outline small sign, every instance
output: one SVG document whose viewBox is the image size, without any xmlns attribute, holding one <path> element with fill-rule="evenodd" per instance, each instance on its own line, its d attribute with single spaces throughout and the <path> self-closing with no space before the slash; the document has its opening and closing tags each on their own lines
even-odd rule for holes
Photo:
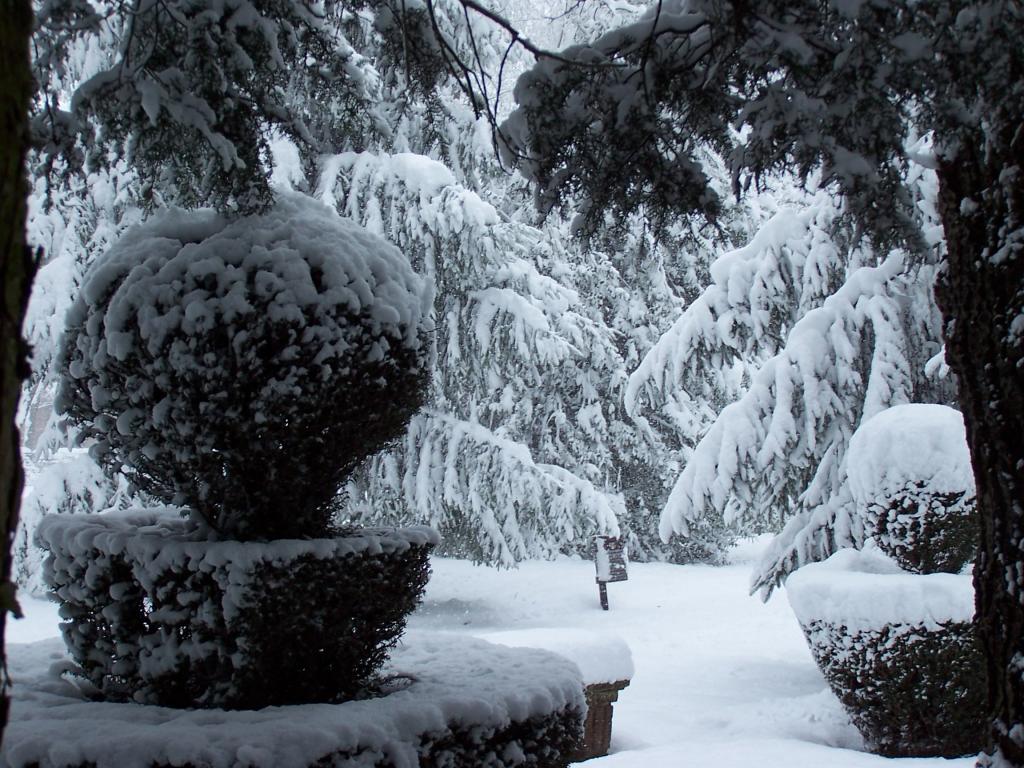
<svg viewBox="0 0 1024 768">
<path fill-rule="evenodd" d="M 599 594 L 602 610 L 609 610 L 606 585 L 610 582 L 624 581 L 628 579 L 625 543 L 620 537 L 602 536 L 594 536 L 594 558 L 597 575 L 596 580 L 599 587 Z"/>
</svg>

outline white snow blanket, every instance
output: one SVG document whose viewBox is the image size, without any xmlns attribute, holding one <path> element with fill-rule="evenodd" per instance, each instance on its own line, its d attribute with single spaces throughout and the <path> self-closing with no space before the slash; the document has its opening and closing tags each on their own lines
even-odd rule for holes
<svg viewBox="0 0 1024 768">
<path fill-rule="evenodd" d="M 630 648 L 622 638 L 616 635 L 565 628 L 540 628 L 486 633 L 477 636 L 487 641 L 510 647 L 537 648 L 550 651 L 569 659 L 579 667 L 585 685 L 632 680 L 634 673 L 634 666 Z"/>
<path fill-rule="evenodd" d="M 933 494 L 964 493 L 969 497 L 974 497 L 975 487 L 962 413 L 947 406 L 932 404 L 904 404 L 883 410 L 860 426 L 852 437 L 847 455 L 847 471 L 852 494 L 856 502 L 862 507 L 874 501 L 892 497 L 910 487 L 921 484 Z"/>
</svg>

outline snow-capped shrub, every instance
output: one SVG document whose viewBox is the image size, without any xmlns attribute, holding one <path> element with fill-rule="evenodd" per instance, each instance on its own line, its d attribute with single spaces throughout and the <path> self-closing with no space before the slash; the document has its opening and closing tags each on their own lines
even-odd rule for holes
<svg viewBox="0 0 1024 768">
<path fill-rule="evenodd" d="M 961 412 L 943 405 L 909 404 L 888 408 L 864 423 L 852 437 L 848 454 L 848 473 L 851 492 L 860 512 L 865 518 L 866 534 L 873 535 L 878 546 L 904 569 L 916 573 L 959 572 L 974 559 L 978 547 L 979 523 L 976 517 L 975 486 Z"/>
<path fill-rule="evenodd" d="M 61 604 L 62 631 L 72 657 L 103 698 L 180 707 L 258 708 L 263 706 L 341 700 L 363 691 L 401 634 L 407 616 L 419 602 L 429 574 L 428 553 L 439 539 L 430 529 L 366 530 L 331 539 L 248 542 L 206 540 L 204 530 L 174 513 L 151 511 L 47 518 L 39 525 L 39 541 L 51 554 L 44 563 L 44 577 Z"/>
<path fill-rule="evenodd" d="M 229 221 L 211 212 L 168 212 L 129 232 L 91 268 L 69 316 L 62 352 L 64 374 L 56 408 L 81 428 L 82 439 L 94 439 L 93 453 L 111 473 L 122 469 L 139 489 L 167 503 L 188 505 L 220 532 L 241 539 L 317 536 L 328 528 L 332 501 L 345 476 L 368 455 L 399 435 L 422 401 L 427 368 L 423 333 L 432 290 L 396 248 L 310 199 L 289 194 L 266 214 Z"/>
<path fill-rule="evenodd" d="M 863 551 L 841 550 L 826 561 L 805 566 L 788 578 L 786 591 L 818 665 L 871 751 L 887 756 L 959 756 L 979 752 L 987 730 L 985 671 L 973 621 L 974 599 L 970 576 L 944 573 L 924 575 L 908 573 L 875 548 Z"/>
</svg>

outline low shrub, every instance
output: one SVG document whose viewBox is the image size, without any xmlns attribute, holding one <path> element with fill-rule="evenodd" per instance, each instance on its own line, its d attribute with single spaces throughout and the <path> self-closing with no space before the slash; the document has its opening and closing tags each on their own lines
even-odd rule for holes
<svg viewBox="0 0 1024 768">
<path fill-rule="evenodd" d="M 840 550 L 825 561 L 803 567 L 789 577 L 785 590 L 820 669 L 863 737 L 869 750 L 885 756 L 956 757 L 980 751 L 987 732 L 985 668 L 973 621 L 974 594 L 970 575 L 940 573 L 923 575 L 906 572 L 877 548 L 869 546 L 864 551 Z"/>
<path fill-rule="evenodd" d="M 386 694 L 339 703 L 274 707 L 253 711 L 181 710 L 114 702 L 101 705 L 83 699 L 75 686 L 57 684 L 28 649 L 13 649 L 10 659 L 19 683 L 13 690 L 12 718 L 5 731 L 5 765 L 16 768 L 306 768 L 349 766 L 363 768 L 565 768 L 581 738 L 586 701 L 578 667 L 565 657 L 534 648 L 510 648 L 455 634 L 416 632 L 395 649 L 383 672 L 390 683 Z"/>
<path fill-rule="evenodd" d="M 865 524 L 865 532 L 874 537 L 876 544 L 905 570 L 920 574 L 961 572 L 976 557 L 981 525 L 977 518 L 974 480 L 962 414 L 953 408 L 932 404 L 904 404 L 881 411 L 859 427 L 852 437 L 847 455 L 847 467 L 851 493 Z"/>
</svg>

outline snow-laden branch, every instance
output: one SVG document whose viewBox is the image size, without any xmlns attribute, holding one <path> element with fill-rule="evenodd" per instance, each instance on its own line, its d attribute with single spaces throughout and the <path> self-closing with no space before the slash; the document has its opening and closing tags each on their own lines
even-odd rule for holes
<svg viewBox="0 0 1024 768">
<path fill-rule="evenodd" d="M 435 524 L 480 560 L 505 564 L 579 548 L 591 532 L 616 530 L 624 505 L 620 494 L 599 487 L 613 481 L 611 411 L 618 404 L 603 391 L 624 378 L 613 331 L 590 316 L 578 293 L 549 274 L 569 272 L 548 232 L 502 218 L 491 205 L 460 185 L 444 165 L 420 155 L 347 153 L 324 158 L 317 194 L 345 214 L 396 242 L 412 260 L 420 260 L 439 286 L 435 305 L 437 362 L 432 383 L 433 411 L 414 422 L 401 446 L 373 462 L 361 489 L 367 510 L 390 507 L 408 519 Z"/>
<path fill-rule="evenodd" d="M 621 495 L 603 492 L 588 481 L 559 466 L 536 461 L 526 444 L 507 438 L 479 424 L 430 409 L 415 418 L 409 428 L 402 451 L 376 464 L 372 482 L 380 485 L 375 497 L 391 495 L 394 505 L 404 506 L 414 519 L 432 525 L 451 538 L 471 539 L 479 560 L 510 566 L 528 557 L 547 556 L 585 544 L 591 534 L 619 534 L 618 517 L 625 511 Z M 582 509 L 589 511 L 584 518 L 578 513 Z"/>
<path fill-rule="evenodd" d="M 907 347 L 899 304 L 894 295 L 905 260 L 896 252 L 877 267 L 863 267 L 852 274 L 843 286 L 817 309 L 811 311 L 794 326 L 781 353 L 767 361 L 754 377 L 749 390 L 741 399 L 725 408 L 698 445 L 669 497 L 660 522 L 662 537 L 688 532 L 688 524 L 713 509 L 725 514 L 727 522 L 787 518 L 802 496 L 813 490 L 819 504 L 841 487 L 838 461 L 823 462 L 828 455 L 841 456 L 860 420 L 888 406 L 909 401 L 911 373 L 904 351 Z"/>
<path fill-rule="evenodd" d="M 720 256 L 711 266 L 711 283 L 649 351 L 629 379 L 624 401 L 628 413 L 636 419 L 645 419 L 648 411 L 660 412 L 678 429 L 683 440 L 693 445 L 708 427 L 710 419 L 695 416 L 701 403 L 711 407 L 711 419 L 724 404 L 741 395 L 736 369 L 752 371 L 761 361 L 777 353 L 797 318 L 817 306 L 834 290 L 850 257 L 838 248 L 831 231 L 841 208 L 831 196 L 820 192 L 798 206 L 786 206 L 769 218 L 746 245 Z"/>
</svg>

